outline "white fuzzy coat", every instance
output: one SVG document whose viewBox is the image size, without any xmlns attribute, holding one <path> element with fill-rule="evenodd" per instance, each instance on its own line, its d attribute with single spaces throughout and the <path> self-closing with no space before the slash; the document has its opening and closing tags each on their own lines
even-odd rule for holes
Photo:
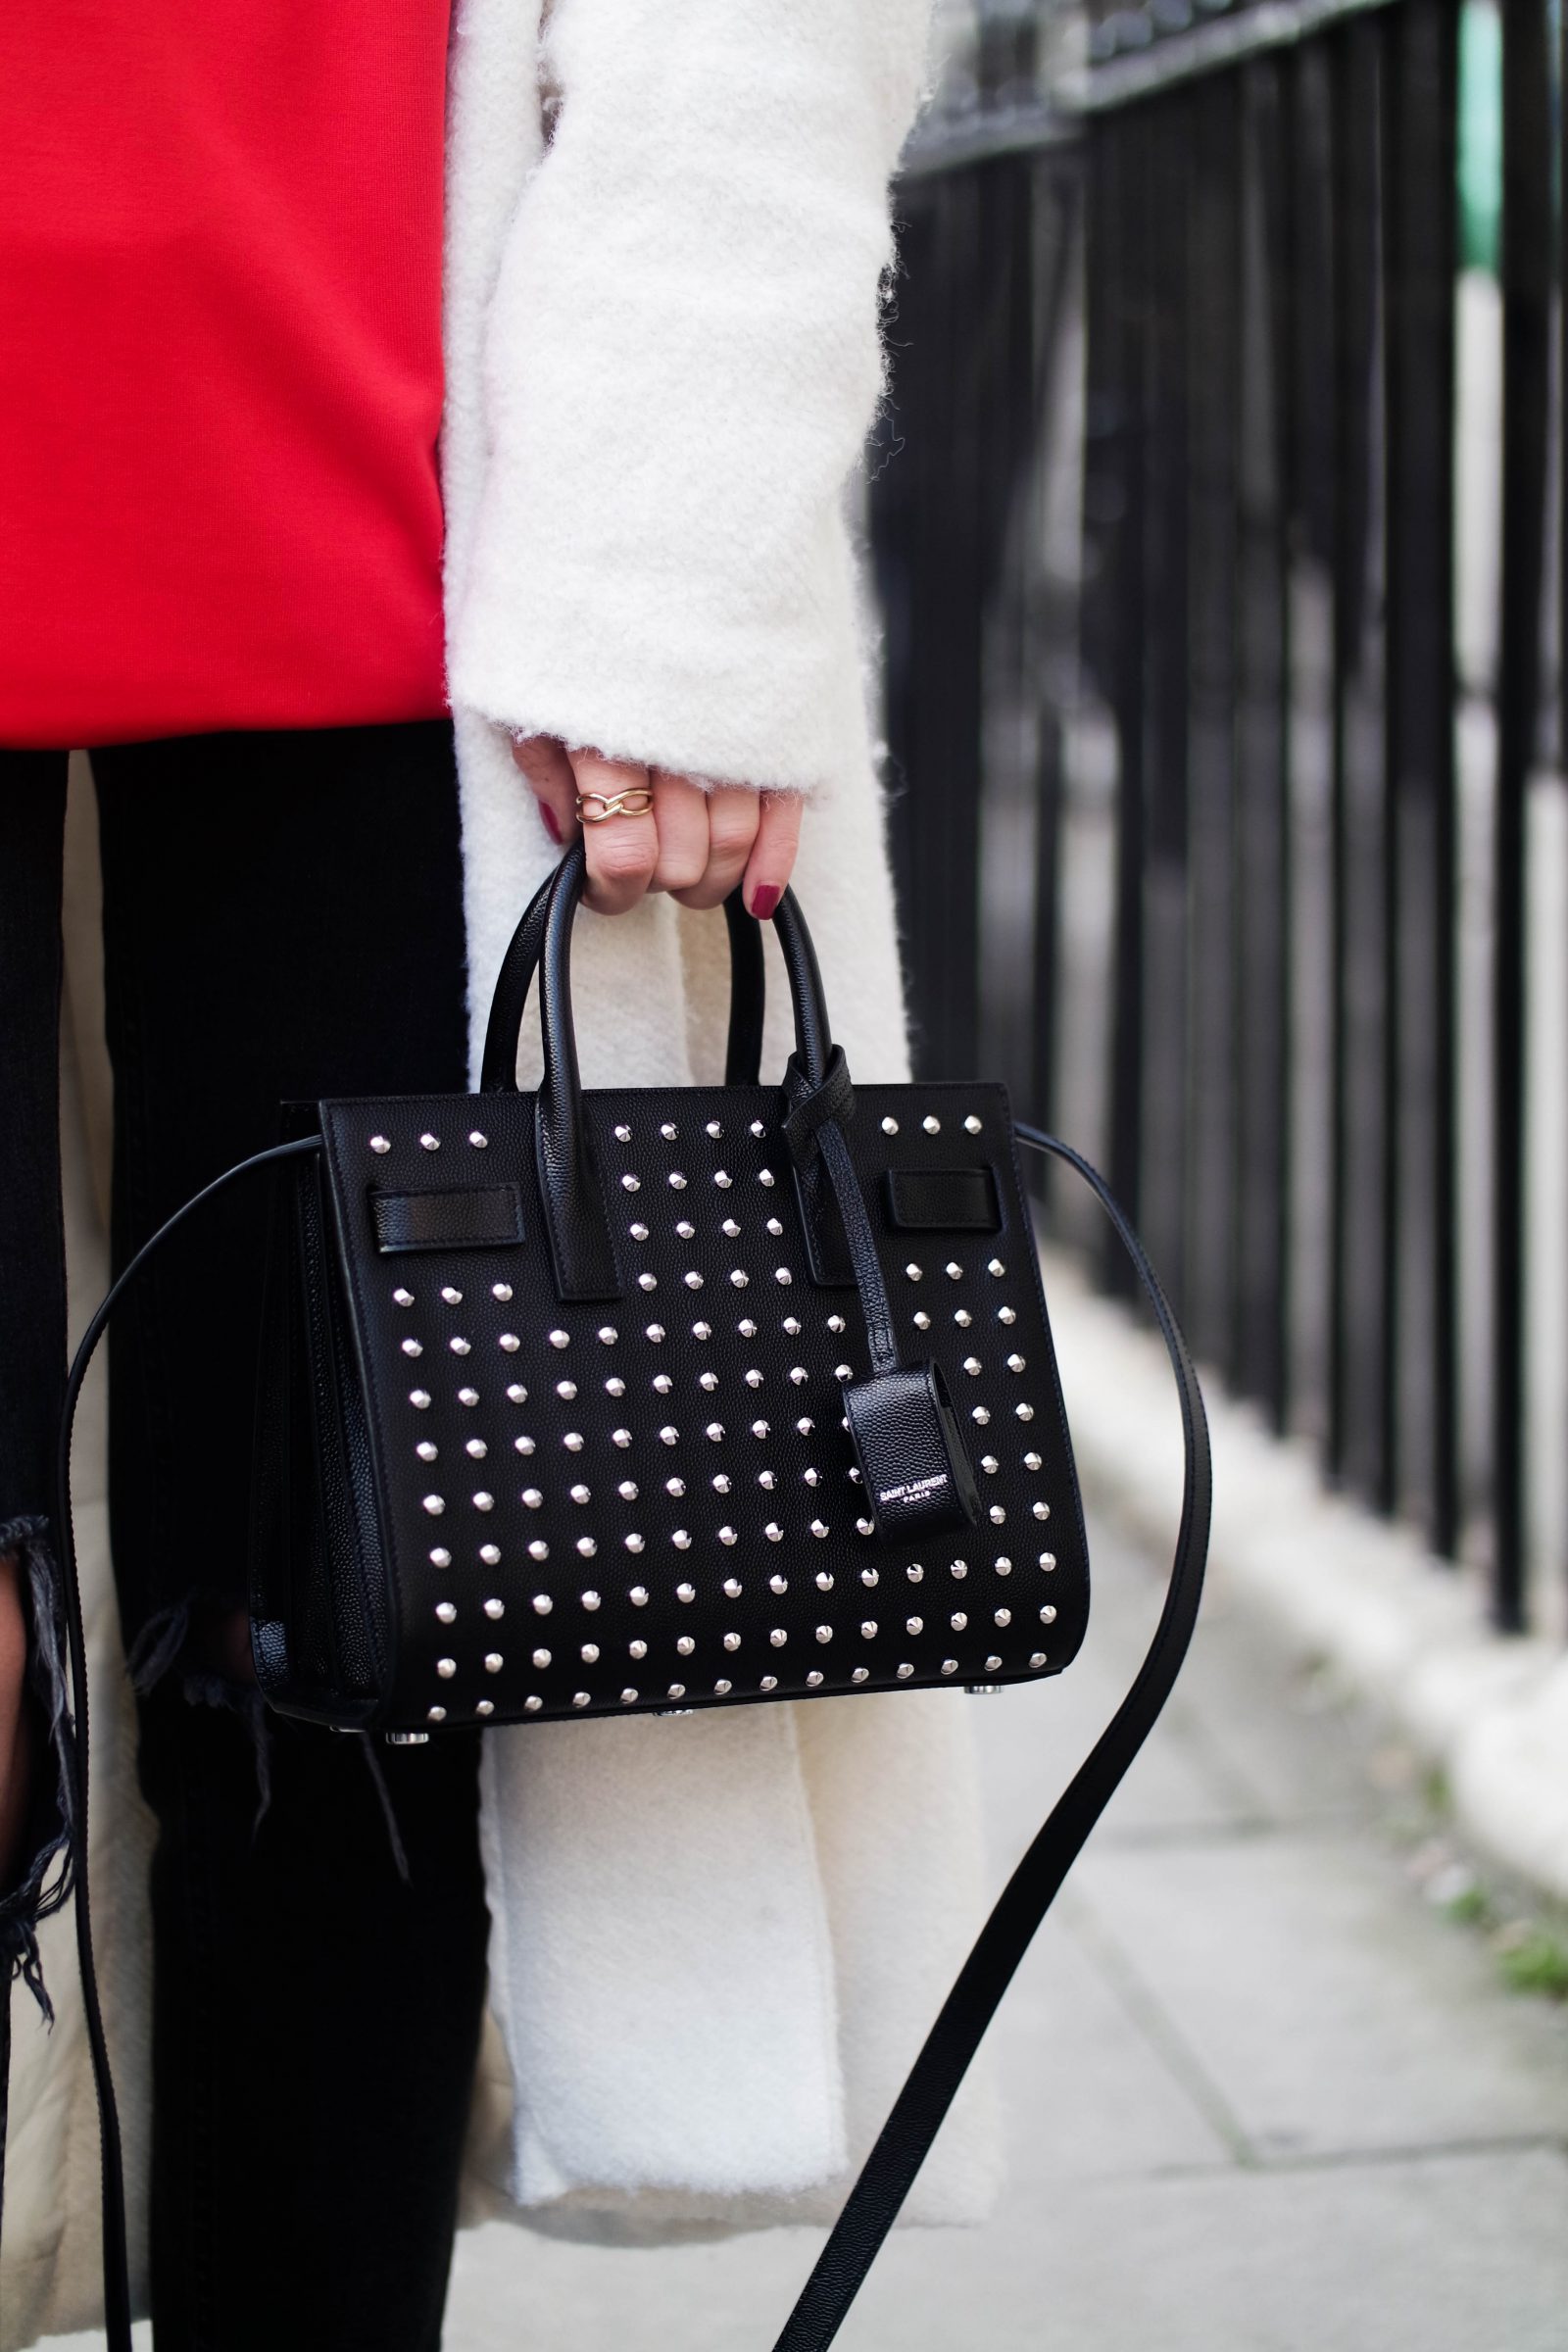
<svg viewBox="0 0 1568 2352">
<path fill-rule="evenodd" d="M 449 149 L 444 464 L 450 676 L 458 728 L 475 1067 L 490 985 L 514 918 L 555 856 L 508 756 L 508 728 L 541 730 L 710 778 L 810 793 L 797 876 L 851 1069 L 869 1079 L 906 1072 L 902 997 L 867 696 L 868 659 L 845 495 L 882 383 L 877 310 L 891 256 L 887 185 L 925 78 L 926 0 L 558 0 L 541 31 L 538 0 L 459 0 L 453 38 Z M 889 2102 L 980 1918 L 976 1809 L 960 1702 L 938 1692 L 881 1700 L 491 1733 L 486 1742 L 482 1835 L 493 1918 L 491 2027 L 476 2087 L 466 2208 L 586 2233 L 634 2236 L 829 2213 Z M 0 2283 L 0 2352 L 86 2323 L 96 2307 L 94 2132 L 67 1922 L 54 1922 L 45 1948 L 61 2018 L 50 2038 L 18 2002 L 12 2151 Z M 683 1083 L 719 1073 L 726 973 L 722 924 L 656 901 L 617 922 L 581 919 L 574 970 L 587 1082 Z M 128 1713 L 115 1648 L 100 1496 L 89 1462 L 82 1535 L 95 1615 L 95 1905 L 138 2205 L 145 2173 L 145 1827 L 130 1791 Z M 995 2187 L 985 2098 L 961 2100 L 909 2208 L 917 2219 L 975 2218 Z M 78 1167 L 69 1190 L 80 1301 L 97 1291 L 103 1251 L 95 1198 Z M 91 994 L 91 888 L 78 883 L 74 1002 Z M 770 956 L 769 1064 L 782 1067 L 788 1007 Z M 79 1096 L 93 1129 L 97 1057 L 89 1028 Z"/>
</svg>

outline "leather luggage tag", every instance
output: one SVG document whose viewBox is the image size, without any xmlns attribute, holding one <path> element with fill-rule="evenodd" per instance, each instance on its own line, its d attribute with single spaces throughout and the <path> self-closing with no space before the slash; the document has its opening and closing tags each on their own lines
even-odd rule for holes
<svg viewBox="0 0 1568 2352">
<path fill-rule="evenodd" d="M 849 1429 L 862 1478 L 867 1509 L 881 1537 L 888 1539 L 957 1530 L 977 1523 L 980 1514 L 977 1490 L 946 1383 L 937 1364 L 929 1362 L 881 1375 L 844 1390 Z"/>
</svg>

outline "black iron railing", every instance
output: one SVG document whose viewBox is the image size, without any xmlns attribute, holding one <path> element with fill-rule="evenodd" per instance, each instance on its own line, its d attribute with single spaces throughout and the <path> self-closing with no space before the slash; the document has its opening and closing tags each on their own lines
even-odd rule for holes
<svg viewBox="0 0 1568 2352">
<path fill-rule="evenodd" d="M 874 459 L 870 515 L 887 618 L 895 843 L 924 1068 L 995 1067 L 1024 1101 L 1098 1148 L 1174 1287 L 1199 1352 L 1278 1427 L 1313 1435 L 1330 1478 L 1419 1524 L 1438 1552 L 1486 1561 L 1498 1624 L 1517 1629 L 1531 1613 L 1530 1503 L 1549 1465 L 1526 1458 L 1541 1331 L 1568 1308 L 1540 1295 L 1558 1262 L 1527 1201 L 1527 1022 L 1549 1017 L 1568 1043 L 1568 1006 L 1532 1006 L 1526 850 L 1530 799 L 1558 776 L 1565 562 L 1559 381 L 1568 362 L 1554 142 L 1564 135 L 1552 0 L 1501 0 L 1502 236 L 1492 311 L 1464 307 L 1458 236 L 1459 0 L 1264 0 L 1231 9 L 1158 0 L 1091 14 L 1077 46 L 1061 14 L 981 6 L 978 38 L 913 151 L 905 180 L 893 398 Z M 1495 656 L 1466 676 L 1454 610 L 1478 563 L 1456 516 L 1456 352 L 1461 329 L 1501 342 Z M 1536 1559 L 1540 1598 L 1561 1567 Z"/>
</svg>

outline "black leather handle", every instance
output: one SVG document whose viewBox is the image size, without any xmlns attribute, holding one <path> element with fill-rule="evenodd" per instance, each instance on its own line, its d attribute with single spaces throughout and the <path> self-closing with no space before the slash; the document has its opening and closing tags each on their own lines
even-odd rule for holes
<svg viewBox="0 0 1568 2352">
<path fill-rule="evenodd" d="M 544 1069 L 535 1111 L 536 1154 L 543 1209 L 558 1295 L 563 1300 L 613 1299 L 620 1294 L 606 1200 L 590 1134 L 582 1116 L 581 1088 L 570 988 L 570 935 L 587 874 L 581 838 L 566 852 L 548 890 L 540 953 Z M 825 1069 L 829 1029 L 819 971 L 807 926 L 791 892 L 786 891 L 776 914 L 794 1009 L 797 1059 L 808 1069 Z"/>
<path fill-rule="evenodd" d="M 492 996 L 482 1057 L 480 1087 L 484 1093 L 514 1091 L 518 1048 L 527 1000 L 542 950 L 550 901 L 563 868 L 558 864 L 535 894 L 515 929 L 500 967 Z M 756 1085 L 760 1079 L 765 996 L 761 926 L 747 912 L 739 885 L 724 902 L 731 956 L 731 994 L 725 1068 L 725 1085 Z"/>
</svg>

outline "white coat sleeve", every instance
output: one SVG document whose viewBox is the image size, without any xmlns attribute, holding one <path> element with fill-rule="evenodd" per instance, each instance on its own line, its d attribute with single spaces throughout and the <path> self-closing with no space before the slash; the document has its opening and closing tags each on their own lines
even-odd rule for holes
<svg viewBox="0 0 1568 2352">
<path fill-rule="evenodd" d="M 888 184 L 924 85 L 929 0 L 556 0 L 544 31 L 543 68 L 556 95 L 552 139 L 512 221 L 484 336 L 484 480 L 465 578 L 456 583 L 449 659 L 453 700 L 500 723 L 719 781 L 810 792 L 864 773 L 868 749 L 854 565 L 844 497 L 882 388 L 880 311 L 893 253 Z"/>
</svg>

